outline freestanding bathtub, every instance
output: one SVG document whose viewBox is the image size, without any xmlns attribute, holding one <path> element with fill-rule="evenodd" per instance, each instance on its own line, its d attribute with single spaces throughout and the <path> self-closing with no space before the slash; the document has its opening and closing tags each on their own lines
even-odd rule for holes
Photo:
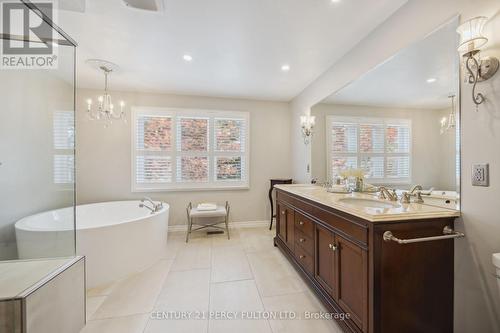
<svg viewBox="0 0 500 333">
<path fill-rule="evenodd" d="M 105 285 L 125 277 L 133 273 L 141 271 L 149 267 L 165 256 L 166 252 L 169 211 L 169 205 L 164 202 L 162 210 L 152 214 L 148 209 L 139 207 L 140 201 L 114 201 L 76 206 L 76 249 L 77 255 L 86 255 L 87 288 Z M 73 225 L 73 207 L 69 207 L 41 213 L 23 218 L 15 224 L 18 252 L 20 259 L 65 256 L 69 256 L 74 242 Z"/>
</svg>

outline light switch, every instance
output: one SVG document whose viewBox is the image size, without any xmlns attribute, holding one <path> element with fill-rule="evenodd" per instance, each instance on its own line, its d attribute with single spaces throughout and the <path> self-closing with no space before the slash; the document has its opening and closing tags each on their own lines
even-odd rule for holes
<svg viewBox="0 0 500 333">
<path fill-rule="evenodd" d="M 489 185 L 489 164 L 474 164 L 472 167 L 472 175 L 471 173 L 472 181 L 472 185 L 475 186 L 481 186 L 488 187 Z"/>
</svg>

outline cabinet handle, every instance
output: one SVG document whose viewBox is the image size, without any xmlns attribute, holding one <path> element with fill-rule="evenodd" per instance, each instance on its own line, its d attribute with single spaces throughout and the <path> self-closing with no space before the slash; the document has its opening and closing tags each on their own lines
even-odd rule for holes
<svg viewBox="0 0 500 333">
<path fill-rule="evenodd" d="M 337 246 L 333 244 L 329 244 L 329 248 L 333 250 L 331 251 L 336 251 L 337 250 Z"/>
<path fill-rule="evenodd" d="M 304 225 L 304 222 L 303 221 L 299 221 L 299 225 L 302 225 L 300 226 Z"/>
<path fill-rule="evenodd" d="M 305 257 L 305 255 L 300 255 L 299 257 L 300 259 L 304 259 Z"/>
<path fill-rule="evenodd" d="M 301 243 L 305 242 L 305 239 L 304 238 L 300 238 L 299 241 Z"/>
</svg>

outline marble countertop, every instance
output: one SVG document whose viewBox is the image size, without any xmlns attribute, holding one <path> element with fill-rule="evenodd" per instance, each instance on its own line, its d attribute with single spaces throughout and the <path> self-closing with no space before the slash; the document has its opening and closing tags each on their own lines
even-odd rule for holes
<svg viewBox="0 0 500 333">
<path fill-rule="evenodd" d="M 70 258 L 37 259 L 29 260 L 20 260 L 4 261 L 0 262 L 0 300 L 15 298 L 34 285 L 38 283 L 66 265 L 72 263 L 76 258 L 75 256 Z"/>
<path fill-rule="evenodd" d="M 373 222 L 380 222 L 404 220 L 450 217 L 460 217 L 460 211 L 452 209 L 439 207 L 423 204 L 412 203 L 406 204 L 398 202 L 392 202 L 384 200 L 378 200 L 375 194 L 356 193 L 340 194 L 327 192 L 325 188 L 316 185 L 302 184 L 295 184 L 291 185 L 277 185 L 274 187 L 284 191 L 327 206 L 361 218 Z M 371 200 L 376 200 L 383 203 L 388 203 L 394 205 L 394 207 L 384 208 L 366 207 L 354 205 L 341 201 L 346 198 L 353 198 Z"/>
</svg>

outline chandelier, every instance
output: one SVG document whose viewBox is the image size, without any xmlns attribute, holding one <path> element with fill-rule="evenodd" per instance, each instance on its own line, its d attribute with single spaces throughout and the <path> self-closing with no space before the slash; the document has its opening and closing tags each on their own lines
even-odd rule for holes
<svg viewBox="0 0 500 333">
<path fill-rule="evenodd" d="M 440 134 L 444 134 L 449 131 L 454 130 L 456 127 L 456 122 L 455 105 L 454 100 L 456 96 L 453 94 L 451 94 L 447 97 L 451 99 L 451 110 L 448 116 L 447 117 L 443 117 L 440 122 L 441 124 L 440 130 Z"/>
<path fill-rule="evenodd" d="M 115 107 L 112 101 L 112 98 L 108 91 L 108 78 L 110 74 L 118 68 L 115 64 L 103 60 L 91 59 L 86 62 L 104 73 L 104 91 L 102 95 L 98 96 L 96 106 L 94 109 L 92 99 L 87 99 L 87 115 L 92 120 L 101 120 L 105 122 L 105 127 L 108 127 L 115 120 L 121 120 L 126 121 L 124 109 L 125 105 L 124 101 L 119 101 L 119 112 Z"/>
</svg>

